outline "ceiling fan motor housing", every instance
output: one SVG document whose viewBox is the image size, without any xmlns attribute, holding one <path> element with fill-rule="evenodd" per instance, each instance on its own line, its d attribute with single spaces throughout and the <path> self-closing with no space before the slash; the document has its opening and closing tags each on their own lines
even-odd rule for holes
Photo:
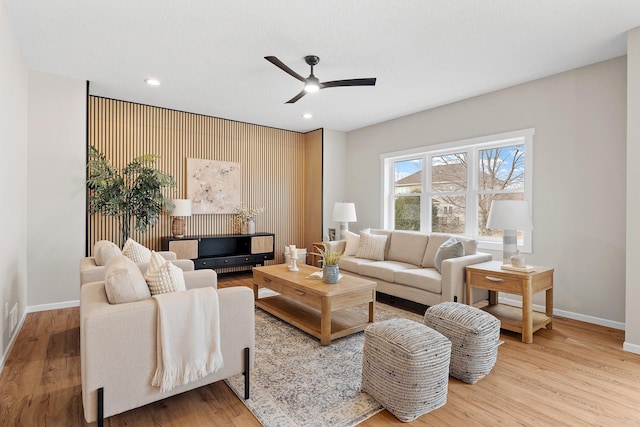
<svg viewBox="0 0 640 427">
<path fill-rule="evenodd" d="M 307 55 L 309 56 L 305 56 L 305 60 L 308 65 L 313 66 L 317 65 L 318 64 L 320 59 L 318 56 L 312 55 Z"/>
</svg>

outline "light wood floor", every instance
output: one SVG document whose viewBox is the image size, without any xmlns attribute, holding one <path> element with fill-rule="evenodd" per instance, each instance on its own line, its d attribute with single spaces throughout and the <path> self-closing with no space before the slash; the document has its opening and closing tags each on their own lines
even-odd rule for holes
<svg viewBox="0 0 640 427">
<path fill-rule="evenodd" d="M 491 426 L 495 425 L 556 426 L 636 426 L 640 425 L 640 356 L 622 351 L 624 332 L 567 319 L 554 318 L 554 330 L 543 330 L 534 334 L 534 344 L 522 344 L 518 334 L 503 332 L 498 361 L 491 374 L 474 385 L 466 385 L 454 379 L 450 379 L 447 405 L 407 424 L 413 426 Z M 0 377 L 0 426 L 84 426 L 81 398 L 79 340 L 79 308 L 70 308 L 29 314 L 10 354 Z M 256 426 L 261 425 L 222 381 L 211 385 L 109 418 L 105 422 L 106 426 Z M 405 425 L 384 410 L 360 425 L 365 426 Z M 250 275 L 220 278 L 220 286 L 251 285 Z"/>
</svg>

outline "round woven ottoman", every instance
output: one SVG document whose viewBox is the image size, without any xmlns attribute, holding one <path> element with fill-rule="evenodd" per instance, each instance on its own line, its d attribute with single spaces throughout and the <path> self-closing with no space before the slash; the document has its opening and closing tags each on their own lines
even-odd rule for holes
<svg viewBox="0 0 640 427">
<path fill-rule="evenodd" d="M 500 340 L 500 321 L 492 315 L 475 307 L 455 302 L 444 302 L 428 308 L 424 316 L 424 324 L 436 330 L 448 338 L 452 343 L 450 375 L 466 383 L 473 384 L 488 374 L 495 364 Z"/>
<path fill-rule="evenodd" d="M 406 319 L 391 319 L 370 325 L 365 331 L 361 390 L 367 393 L 401 421 L 407 422 L 444 405 L 447 397 L 451 343 L 446 337 L 423 324 Z"/>
</svg>

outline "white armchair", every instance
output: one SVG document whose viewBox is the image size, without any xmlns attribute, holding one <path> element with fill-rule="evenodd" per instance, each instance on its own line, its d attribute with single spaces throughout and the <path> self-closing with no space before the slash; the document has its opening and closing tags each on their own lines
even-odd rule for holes
<svg viewBox="0 0 640 427">
<path fill-rule="evenodd" d="M 254 328 L 254 309 L 253 292 L 247 287 L 232 287 L 218 290 L 220 335 L 220 346 L 225 366 L 197 381 L 163 392 L 157 387 L 151 385 L 156 366 L 157 326 L 157 305 L 155 300 L 151 299 L 119 304 L 110 304 L 107 299 L 104 282 L 86 283 L 81 288 L 80 311 L 81 321 L 80 328 L 82 395 L 85 419 L 88 423 L 98 420 L 99 426 L 102 419 L 174 395 L 242 373 L 245 375 L 245 398 L 249 398 L 249 372 L 253 365 L 253 352 L 255 343 Z M 217 276 L 213 270 L 197 270 L 199 280 L 195 281 L 185 274 L 187 292 L 195 287 L 210 286 L 216 287 Z M 209 280 L 202 280 L 205 275 Z"/>
<path fill-rule="evenodd" d="M 103 265 L 99 265 L 96 261 L 96 257 L 90 256 L 92 257 L 85 257 L 80 259 L 80 286 L 92 282 L 103 281 L 105 278 L 106 267 Z M 194 264 L 192 260 L 184 259 L 177 259 L 176 253 L 169 251 L 159 251 L 158 253 L 164 258 L 180 268 L 184 271 L 194 271 Z M 138 266 L 144 275 L 150 263 L 137 263 Z"/>
</svg>

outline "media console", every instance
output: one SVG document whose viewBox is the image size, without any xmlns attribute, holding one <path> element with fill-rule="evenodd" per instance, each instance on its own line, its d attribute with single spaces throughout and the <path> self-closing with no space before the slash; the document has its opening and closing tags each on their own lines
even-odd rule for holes
<svg viewBox="0 0 640 427">
<path fill-rule="evenodd" d="M 264 265 L 265 261 L 274 259 L 274 245 L 275 235 L 271 233 L 258 233 L 249 235 L 242 234 L 195 236 L 186 236 L 181 238 L 167 237 L 162 237 L 162 250 L 174 251 L 179 259 L 192 259 L 196 269 L 222 269 L 232 267 Z"/>
</svg>

